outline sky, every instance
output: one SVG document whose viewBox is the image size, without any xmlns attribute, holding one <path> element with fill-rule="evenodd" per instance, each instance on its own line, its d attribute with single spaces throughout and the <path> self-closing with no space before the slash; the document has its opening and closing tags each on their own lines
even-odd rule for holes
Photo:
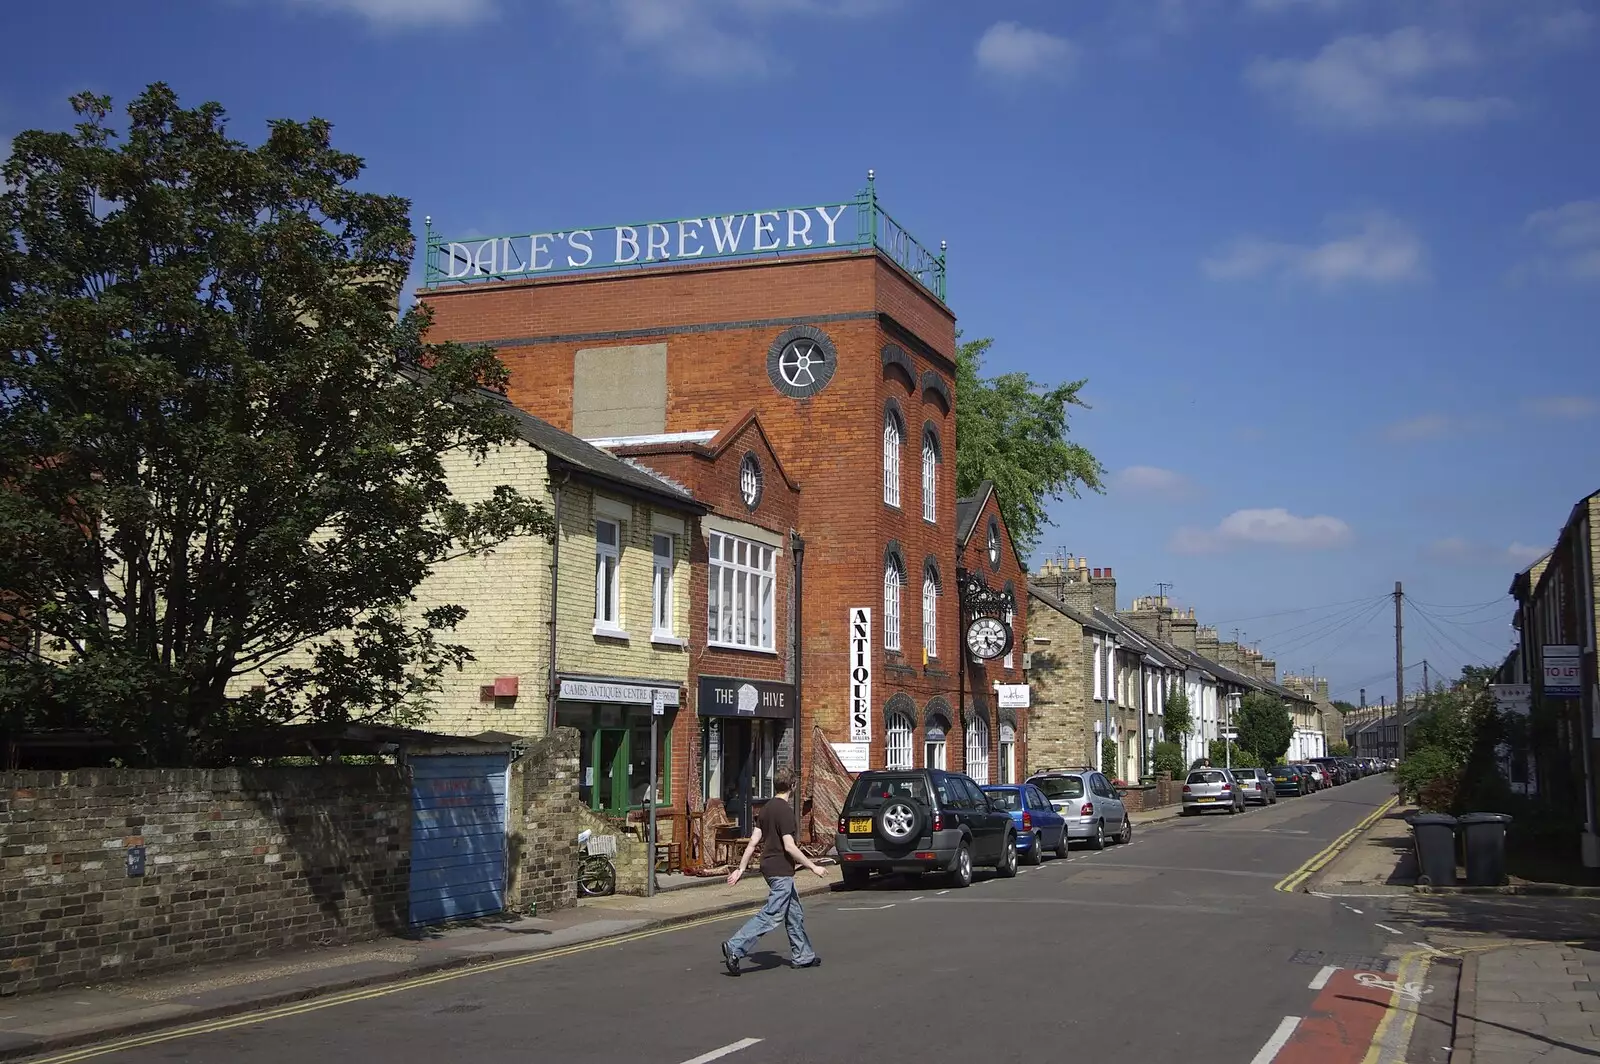
<svg viewBox="0 0 1600 1064">
<path fill-rule="evenodd" d="M 1073 554 L 1115 571 L 1123 601 L 1159 590 L 1293 670 L 1331 677 L 1336 697 L 1394 695 L 1393 586 L 1405 583 L 1407 682 L 1499 658 L 1510 645 L 1510 578 L 1551 545 L 1577 500 L 1600 488 L 1600 117 L 1600 9 L 1595 0 L 663 0 L 174 0 L 161 3 L 9 4 L 0 25 L 12 47 L 0 72 L 0 153 L 20 129 L 69 127 L 68 96 L 86 88 L 124 102 L 151 81 L 167 81 L 187 104 L 221 101 L 239 138 L 258 141 L 269 118 L 329 118 L 337 146 L 366 158 L 362 188 L 405 196 L 445 234 L 467 236 L 837 202 L 853 197 L 872 167 L 881 203 L 925 245 L 949 242 L 948 298 L 966 338 L 994 338 L 986 373 L 1026 372 L 1042 383 L 1087 379 L 1072 431 L 1106 466 L 1106 492 L 1058 502 L 1039 554 Z"/>
</svg>

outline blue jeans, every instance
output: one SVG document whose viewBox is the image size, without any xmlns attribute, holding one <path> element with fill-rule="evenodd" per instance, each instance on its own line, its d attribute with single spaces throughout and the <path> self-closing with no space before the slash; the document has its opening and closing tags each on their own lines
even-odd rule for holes
<svg viewBox="0 0 1600 1064">
<path fill-rule="evenodd" d="M 793 877 L 768 878 L 769 895 L 761 911 L 751 917 L 728 942 L 729 951 L 736 957 L 744 957 L 758 938 L 782 924 L 786 926 L 790 946 L 792 962 L 798 965 L 808 964 L 815 956 L 805 928 L 803 911 Z"/>
</svg>

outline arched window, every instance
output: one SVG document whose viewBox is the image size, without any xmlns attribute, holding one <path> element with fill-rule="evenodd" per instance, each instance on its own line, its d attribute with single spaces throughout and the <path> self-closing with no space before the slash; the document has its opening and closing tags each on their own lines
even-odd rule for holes
<svg viewBox="0 0 1600 1064">
<path fill-rule="evenodd" d="M 905 580 L 903 564 L 897 556 L 890 555 L 885 561 L 883 593 L 884 643 L 885 649 L 897 651 L 901 649 L 901 608 L 902 590 Z"/>
<path fill-rule="evenodd" d="M 939 574 L 930 563 L 925 569 L 922 592 L 922 640 L 926 655 L 930 658 L 938 658 L 937 600 L 940 590 Z"/>
<path fill-rule="evenodd" d="M 942 717 L 932 717 L 927 721 L 924 738 L 924 768 L 943 770 L 948 768 L 947 758 L 946 735 L 949 725 Z"/>
<path fill-rule="evenodd" d="M 989 783 L 989 728 L 987 722 L 980 716 L 974 715 L 966 720 L 966 774 L 981 786 Z"/>
<path fill-rule="evenodd" d="M 937 518 L 937 487 L 940 452 L 938 437 L 931 426 L 924 431 L 922 450 L 922 480 L 923 516 L 926 521 L 935 522 Z"/>
<path fill-rule="evenodd" d="M 999 732 L 999 769 L 1001 776 L 1000 782 L 1004 784 L 1017 783 L 1015 748 L 1015 729 L 1010 723 L 1002 723 Z"/>
<path fill-rule="evenodd" d="M 883 431 L 883 499 L 885 504 L 899 508 L 901 504 L 900 482 L 901 478 L 901 454 L 904 432 L 899 415 L 892 409 L 885 412 Z"/>
<path fill-rule="evenodd" d="M 901 711 L 889 714 L 886 731 L 886 768 L 893 770 L 913 769 L 912 746 L 913 725 L 910 718 Z"/>
</svg>

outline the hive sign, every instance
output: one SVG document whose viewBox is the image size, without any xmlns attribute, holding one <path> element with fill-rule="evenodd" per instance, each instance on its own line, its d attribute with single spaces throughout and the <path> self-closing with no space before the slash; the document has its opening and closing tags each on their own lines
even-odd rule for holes
<svg viewBox="0 0 1600 1064">
<path fill-rule="evenodd" d="M 498 277 L 779 252 L 855 243 L 853 227 L 846 238 L 838 223 L 851 204 L 832 205 L 628 225 L 493 238 L 444 244 L 443 280 L 462 280 L 478 277 Z"/>
<path fill-rule="evenodd" d="M 850 743 L 870 743 L 872 708 L 871 679 L 872 663 L 871 608 L 852 608 L 849 612 L 849 697 Z"/>
</svg>

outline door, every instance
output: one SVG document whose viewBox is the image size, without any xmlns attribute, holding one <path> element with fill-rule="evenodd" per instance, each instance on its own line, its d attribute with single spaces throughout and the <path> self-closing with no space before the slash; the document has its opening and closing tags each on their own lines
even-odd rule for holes
<svg viewBox="0 0 1600 1064">
<path fill-rule="evenodd" d="M 1106 824 L 1108 833 L 1115 834 L 1121 830 L 1126 815 L 1125 806 L 1116 796 L 1116 791 L 1103 775 L 1098 773 L 1094 775 L 1093 788 L 1097 797 L 1097 804 L 1102 810 L 1102 818 Z"/>
<path fill-rule="evenodd" d="M 628 808 L 629 794 L 628 761 L 626 755 L 627 730 L 606 728 L 598 731 L 596 741 L 596 769 L 599 810 L 623 816 Z"/>
<path fill-rule="evenodd" d="M 722 770 L 723 792 L 722 797 L 728 816 L 739 825 L 741 836 L 749 837 L 753 826 L 751 811 L 752 753 L 752 730 L 749 720 L 724 719 L 722 734 Z"/>
<path fill-rule="evenodd" d="M 414 926 L 502 912 L 506 880 L 506 790 L 509 755 L 499 755 L 418 757 L 410 760 L 412 801 L 409 922 Z"/>
<path fill-rule="evenodd" d="M 1011 822 L 1009 812 L 1002 810 L 991 810 L 988 798 L 970 777 L 957 777 L 968 794 L 972 810 L 972 828 L 974 839 L 974 859 L 989 863 L 999 860 L 1003 844 L 1006 828 Z"/>
</svg>

